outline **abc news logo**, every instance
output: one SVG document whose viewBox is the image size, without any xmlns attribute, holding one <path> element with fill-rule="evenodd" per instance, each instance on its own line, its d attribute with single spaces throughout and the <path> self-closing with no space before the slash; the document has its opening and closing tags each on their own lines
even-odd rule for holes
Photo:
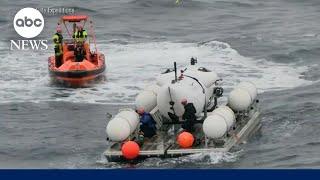
<svg viewBox="0 0 320 180">
<path fill-rule="evenodd" d="M 11 43 L 10 50 L 47 50 L 48 48 L 47 41 L 49 40 L 36 40 L 30 39 L 39 35 L 42 31 L 44 27 L 44 19 L 41 13 L 37 9 L 31 8 L 23 8 L 17 12 L 14 18 L 13 23 L 15 31 L 21 36 L 27 39 L 19 40 L 10 40 Z"/>
<path fill-rule="evenodd" d="M 42 20 L 38 18 L 37 17 L 34 21 L 31 19 L 29 19 L 26 15 L 24 19 L 17 19 L 15 23 L 16 23 L 15 25 L 20 28 L 21 27 L 26 27 L 24 26 L 31 27 L 34 25 L 36 27 L 41 27 L 42 23 Z"/>
</svg>

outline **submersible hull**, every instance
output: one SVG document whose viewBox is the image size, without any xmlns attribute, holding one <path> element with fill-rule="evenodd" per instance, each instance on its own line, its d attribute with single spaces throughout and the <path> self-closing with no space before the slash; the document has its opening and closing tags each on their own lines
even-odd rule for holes
<svg viewBox="0 0 320 180">
<path fill-rule="evenodd" d="M 218 99 L 223 96 L 223 88 L 219 86 L 221 80 L 214 72 L 202 67 L 193 65 L 186 68 L 178 75 L 176 70 L 173 72 L 167 72 L 159 76 L 156 84 L 146 87 L 136 98 L 136 109 L 143 109 L 152 116 L 156 123 L 157 135 L 151 138 L 145 138 L 142 144 L 139 139 L 141 132 L 139 126 L 139 117 L 133 109 L 120 110 L 119 114 L 109 121 L 106 130 L 108 142 L 108 146 L 103 155 L 111 161 L 125 160 L 127 148 L 123 148 L 126 143 L 135 141 L 137 145 L 134 150 L 136 159 L 151 157 L 159 157 L 166 158 L 198 153 L 217 152 L 227 152 L 237 145 L 245 141 L 260 128 L 260 117 L 259 102 L 255 85 L 250 82 L 242 82 L 231 91 L 227 103 L 222 104 L 218 103 Z M 196 119 L 193 132 L 188 135 L 192 139 L 187 147 L 178 140 L 182 131 L 181 126 L 184 122 L 183 115 L 185 111 L 184 107 L 181 103 L 181 99 L 186 99 L 194 105 Z"/>
</svg>

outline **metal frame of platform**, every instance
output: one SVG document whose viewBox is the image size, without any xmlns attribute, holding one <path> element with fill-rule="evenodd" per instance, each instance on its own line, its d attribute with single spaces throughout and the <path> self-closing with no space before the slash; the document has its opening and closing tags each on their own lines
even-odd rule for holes
<svg viewBox="0 0 320 180">
<path fill-rule="evenodd" d="M 260 122 L 260 113 L 258 108 L 250 113 L 244 123 L 239 122 L 240 125 L 233 131 L 223 138 L 224 144 L 219 146 L 215 145 L 214 143 L 210 143 L 210 139 L 204 136 L 207 142 L 203 142 L 199 145 L 191 148 L 185 149 L 180 148 L 176 143 L 176 133 L 169 135 L 167 131 L 161 131 L 159 126 L 159 130 L 158 135 L 150 139 L 146 139 L 141 148 L 139 155 L 140 158 L 153 157 L 173 157 L 186 155 L 190 154 L 212 152 L 227 152 L 231 150 L 236 144 L 239 144 L 245 140 L 257 130 L 261 127 Z M 110 142 L 109 147 L 103 154 L 106 158 L 114 160 L 115 159 L 122 159 L 121 147 L 121 143 L 117 142 Z"/>
</svg>

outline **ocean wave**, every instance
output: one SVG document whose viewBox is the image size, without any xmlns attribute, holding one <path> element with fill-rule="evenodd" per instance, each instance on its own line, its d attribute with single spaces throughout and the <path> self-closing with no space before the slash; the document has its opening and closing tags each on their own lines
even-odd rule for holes
<svg viewBox="0 0 320 180">
<path fill-rule="evenodd" d="M 158 42 L 140 43 L 131 44 L 111 43 L 106 44 L 98 43 L 98 49 L 106 54 L 107 67 L 106 80 L 87 88 L 71 89 L 51 86 L 47 68 L 47 58 L 50 54 L 49 52 L 38 54 L 37 53 L 19 52 L 7 54 L 2 54 L 3 60 L 0 65 L 5 70 L 1 72 L 0 82 L 2 85 L 0 88 L 0 97 L 1 103 L 20 101 L 34 102 L 49 101 L 62 101 L 94 103 L 132 103 L 135 97 L 141 89 L 155 80 L 157 75 L 165 69 L 172 66 L 174 60 L 181 67 L 187 65 L 191 57 L 197 57 L 200 64 L 216 71 L 224 80 L 224 86 L 227 90 L 232 88 L 236 84 L 241 81 L 251 81 L 255 83 L 261 92 L 291 88 L 308 83 L 310 82 L 300 78 L 302 72 L 306 71 L 306 66 L 297 67 L 284 64 L 271 62 L 261 59 L 254 59 L 242 56 L 227 43 L 216 41 L 206 41 L 208 42 L 192 43 Z"/>
</svg>

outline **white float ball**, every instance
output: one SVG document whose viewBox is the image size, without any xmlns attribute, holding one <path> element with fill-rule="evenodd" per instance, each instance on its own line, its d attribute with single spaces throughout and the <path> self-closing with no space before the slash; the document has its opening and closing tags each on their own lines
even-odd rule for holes
<svg viewBox="0 0 320 180">
<path fill-rule="evenodd" d="M 116 118 L 121 118 L 127 120 L 128 124 L 129 122 L 130 128 L 130 133 L 133 133 L 137 127 L 139 123 L 139 116 L 135 111 L 131 110 L 123 110 L 119 112 L 115 117 Z"/>
<path fill-rule="evenodd" d="M 129 137 L 130 133 L 130 126 L 128 122 L 124 119 L 120 118 L 115 118 L 111 120 L 110 120 L 106 128 L 106 132 L 108 137 L 111 141 L 122 141 Z"/>
<path fill-rule="evenodd" d="M 143 92 L 139 93 L 135 100 L 136 109 L 137 108 L 144 108 L 145 112 L 149 112 L 156 107 L 157 103 L 157 95 L 151 91 L 141 91 Z"/>
<path fill-rule="evenodd" d="M 255 85 L 256 84 L 254 84 L 251 82 L 243 82 L 239 83 L 236 87 L 237 88 L 241 88 L 247 90 L 250 95 L 253 101 L 254 100 L 255 100 L 257 96 L 257 89 Z"/>
<path fill-rule="evenodd" d="M 217 114 L 212 114 L 205 119 L 203 123 L 203 130 L 206 135 L 207 136 L 211 138 L 219 138 L 223 136 L 227 131 L 227 125 L 224 118 L 221 116 Z"/>
<path fill-rule="evenodd" d="M 237 111 L 241 111 L 245 110 L 251 105 L 252 101 L 251 97 L 248 91 L 245 90 L 240 88 L 233 89 L 230 93 L 228 100 L 228 104 L 232 109 Z"/>
<path fill-rule="evenodd" d="M 212 112 L 212 114 L 217 114 L 224 117 L 224 118 L 226 122 L 228 131 L 231 128 L 235 122 L 236 117 L 235 116 L 234 112 L 227 106 L 221 106 L 219 107 Z"/>
</svg>

